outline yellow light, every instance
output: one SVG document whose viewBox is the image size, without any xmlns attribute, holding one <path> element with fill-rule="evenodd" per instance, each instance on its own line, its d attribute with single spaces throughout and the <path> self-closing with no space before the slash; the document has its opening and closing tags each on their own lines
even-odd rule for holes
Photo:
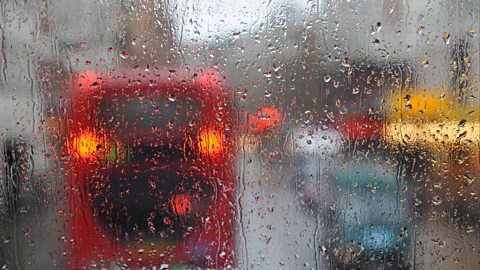
<svg viewBox="0 0 480 270">
<path fill-rule="evenodd" d="M 198 146 L 201 153 L 205 155 L 213 156 L 221 154 L 223 150 L 223 140 L 221 135 L 219 132 L 215 132 L 211 130 L 207 130 L 200 133 Z"/>
<path fill-rule="evenodd" d="M 399 122 L 386 125 L 386 140 L 393 143 L 405 142 L 411 144 L 423 144 L 433 148 L 442 149 L 442 144 L 451 144 L 471 146 L 477 147 L 480 142 L 480 122 L 467 122 L 463 125 L 459 125 L 459 122 L 447 121 L 442 122 L 418 123 L 403 123 Z"/>
<path fill-rule="evenodd" d="M 439 120 L 448 117 L 452 117 L 452 114 L 457 113 L 452 97 L 446 95 L 438 91 L 426 92 L 417 92 L 413 91 L 410 93 L 402 93 L 398 92 L 390 96 L 387 100 L 387 117 L 393 121 L 397 121 L 401 119 L 405 121 L 417 119 L 426 120 Z"/>
<path fill-rule="evenodd" d="M 98 146 L 101 145 L 101 139 L 94 134 L 92 133 L 84 133 L 79 136 L 74 138 L 73 141 L 73 150 L 77 153 L 79 157 L 84 158 L 91 158 L 97 151 Z"/>
</svg>

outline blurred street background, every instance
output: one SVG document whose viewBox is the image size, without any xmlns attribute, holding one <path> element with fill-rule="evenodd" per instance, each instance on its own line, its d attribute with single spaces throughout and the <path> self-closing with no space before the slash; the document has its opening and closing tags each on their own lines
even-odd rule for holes
<svg viewBox="0 0 480 270">
<path fill-rule="evenodd" d="M 208 267 L 158 254 L 164 262 L 133 266 L 126 257 L 117 258 L 120 263 L 103 258 L 102 252 L 83 269 L 194 269 L 198 268 L 267 269 L 480 269 L 480 37 L 480 2 L 476 0 L 439 1 L 411 0 L 335 1 L 331 0 L 265 1 L 240 0 L 204 1 L 131 0 L 11 1 L 0 1 L 0 238 L 0 268 L 5 269 L 75 269 L 71 262 L 75 252 L 74 237 L 69 234 L 69 220 L 77 216 L 69 210 L 68 200 L 73 187 L 67 184 L 74 174 L 70 168 L 73 157 L 64 150 L 77 123 L 66 121 L 77 108 L 72 108 L 71 92 L 82 82 L 98 87 L 87 75 L 123 71 L 129 74 L 152 73 L 165 69 L 172 73 L 211 70 L 218 76 L 229 99 L 228 107 L 232 120 L 232 176 L 234 197 L 230 203 L 233 228 L 227 232 L 234 245 L 227 253 L 235 257 L 231 265 L 212 264 Z M 144 255 L 143 247 L 129 259 L 135 262 Z"/>
</svg>

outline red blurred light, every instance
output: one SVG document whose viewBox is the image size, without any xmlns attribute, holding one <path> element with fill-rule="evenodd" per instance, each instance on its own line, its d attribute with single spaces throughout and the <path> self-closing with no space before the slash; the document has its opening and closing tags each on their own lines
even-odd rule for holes
<svg viewBox="0 0 480 270">
<path fill-rule="evenodd" d="M 250 116 L 249 120 L 250 126 L 250 131 L 257 133 L 262 133 L 268 130 L 273 128 L 281 122 L 282 116 L 279 110 L 274 108 L 268 107 L 263 107 L 255 114 Z"/>
<path fill-rule="evenodd" d="M 380 138 L 382 134 L 383 128 L 382 122 L 380 121 L 362 117 L 356 117 L 347 120 L 339 124 L 339 131 L 346 139 L 351 140 L 364 140 L 371 139 Z"/>
<path fill-rule="evenodd" d="M 204 88 L 207 89 L 216 89 L 221 80 L 219 75 L 217 71 L 213 69 L 206 69 L 198 79 L 199 84 Z"/>
<path fill-rule="evenodd" d="M 178 195 L 174 195 L 172 199 L 172 207 L 175 213 L 179 215 L 185 215 L 189 213 L 192 209 L 191 196 L 189 195 L 184 194 L 180 194 Z"/>
<path fill-rule="evenodd" d="M 99 82 L 98 77 L 96 73 L 92 71 L 86 71 L 83 73 L 79 74 L 78 81 L 78 86 L 79 86 L 83 89 L 91 90 L 95 88 L 95 87 L 99 85 Z"/>
</svg>

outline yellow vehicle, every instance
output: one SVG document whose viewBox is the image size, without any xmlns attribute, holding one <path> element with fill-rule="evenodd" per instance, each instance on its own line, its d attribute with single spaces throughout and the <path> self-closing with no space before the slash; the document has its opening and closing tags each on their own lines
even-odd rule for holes
<svg viewBox="0 0 480 270">
<path fill-rule="evenodd" d="M 412 145 L 422 145 L 429 148 L 440 149 L 439 146 L 446 146 L 463 145 L 472 148 L 478 148 L 480 143 L 480 104 L 470 105 L 462 105 L 451 95 L 438 91 L 427 92 L 413 91 L 405 93 L 396 93 L 389 96 L 386 102 L 386 116 L 385 135 L 388 142 L 395 143 L 402 143 Z"/>
<path fill-rule="evenodd" d="M 480 211 L 480 207 L 478 203 L 478 192 L 480 188 L 480 168 L 477 164 L 480 164 L 480 104 L 461 104 L 451 95 L 444 94 L 438 91 L 425 93 L 417 92 L 390 95 L 386 102 L 387 111 L 386 124 L 384 130 L 386 141 L 391 144 L 397 145 L 414 159 L 426 162 L 421 168 L 417 168 L 418 172 L 415 181 L 418 196 L 420 200 L 416 203 L 428 213 L 430 208 L 447 212 L 452 209 L 463 213 L 453 217 L 458 227 L 469 232 L 475 227 Z"/>
</svg>

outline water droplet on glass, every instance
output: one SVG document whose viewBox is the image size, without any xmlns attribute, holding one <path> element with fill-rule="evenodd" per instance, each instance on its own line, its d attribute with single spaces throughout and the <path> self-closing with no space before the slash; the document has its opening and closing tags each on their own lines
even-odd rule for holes
<svg viewBox="0 0 480 270">
<path fill-rule="evenodd" d="M 272 89 L 269 89 L 265 90 L 265 97 L 271 97 L 272 93 Z"/>
<path fill-rule="evenodd" d="M 421 27 L 418 27 L 416 31 L 417 33 L 417 34 L 421 35 L 424 29 L 426 29 L 422 26 L 419 26 Z"/>
<path fill-rule="evenodd" d="M 218 112 L 217 111 L 216 116 L 217 121 L 222 121 L 223 117 L 223 112 Z"/>
<path fill-rule="evenodd" d="M 460 133 L 458 137 L 456 138 L 457 142 L 465 138 L 467 134 L 467 131 L 463 131 L 465 132 Z"/>
<path fill-rule="evenodd" d="M 432 199 L 432 203 L 437 206 L 441 204 L 442 202 L 442 198 L 438 195 L 434 196 Z"/>
<path fill-rule="evenodd" d="M 322 255 L 326 255 L 327 248 L 326 247 L 322 245 L 320 248 L 321 253 Z"/>
<path fill-rule="evenodd" d="M 331 76 L 329 75 L 325 75 L 324 77 L 324 81 L 327 83 L 331 81 Z"/>
<path fill-rule="evenodd" d="M 419 206 L 423 203 L 421 199 L 417 198 L 415 198 L 415 206 Z"/>
<path fill-rule="evenodd" d="M 91 88 L 95 89 L 99 87 L 100 85 L 98 81 L 96 81 L 91 84 L 90 85 Z"/>
<path fill-rule="evenodd" d="M 127 52 L 126 51 L 122 51 L 120 54 L 120 57 L 123 59 L 127 59 L 129 56 Z"/>
<path fill-rule="evenodd" d="M 273 70 L 274 72 L 278 72 L 281 68 L 281 66 L 277 64 L 273 64 Z"/>
<path fill-rule="evenodd" d="M 468 172 L 464 174 L 464 178 L 467 180 L 468 184 L 472 184 L 476 179 L 476 176 L 473 174 Z"/>
<path fill-rule="evenodd" d="M 473 28 L 469 30 L 468 29 L 468 34 L 472 37 L 476 36 L 477 30 Z"/>
<path fill-rule="evenodd" d="M 445 44 L 449 44 L 450 38 L 450 33 L 448 32 L 444 32 L 442 36 L 445 43 Z"/>
<path fill-rule="evenodd" d="M 444 248 L 446 245 L 446 241 L 442 240 L 438 242 L 438 245 L 442 248 Z"/>
<path fill-rule="evenodd" d="M 460 153 L 457 158 L 458 164 L 462 164 L 466 161 L 466 157 L 464 153 Z"/>
<path fill-rule="evenodd" d="M 341 65 L 344 67 L 350 67 L 351 65 L 349 58 L 344 58 L 342 61 Z"/>
<path fill-rule="evenodd" d="M 423 66 L 425 68 L 429 66 L 429 61 L 430 60 L 426 59 L 421 62 L 421 63 Z"/>
</svg>

